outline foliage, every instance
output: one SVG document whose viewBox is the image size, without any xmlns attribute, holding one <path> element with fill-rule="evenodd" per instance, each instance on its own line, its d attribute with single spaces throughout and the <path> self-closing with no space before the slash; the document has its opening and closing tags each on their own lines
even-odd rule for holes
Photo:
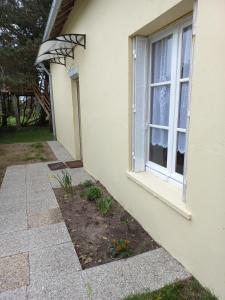
<svg viewBox="0 0 225 300">
<path fill-rule="evenodd" d="M 133 253 L 133 252 L 130 246 L 130 242 L 127 240 L 122 239 L 118 240 L 112 240 L 111 255 L 114 257 L 118 257 L 118 256 L 122 258 L 128 257 L 132 255 Z"/>
<path fill-rule="evenodd" d="M 85 188 L 86 188 L 90 187 L 94 185 L 94 182 L 90 180 L 87 180 L 80 185 Z"/>
<path fill-rule="evenodd" d="M 208 291 L 201 286 L 198 281 L 193 278 L 187 280 L 170 285 L 165 286 L 165 287 L 157 291 L 153 292 L 149 292 L 142 294 L 134 295 L 130 296 L 123 300 L 193 300 L 217 300 L 217 298 Z"/>
<path fill-rule="evenodd" d="M 72 178 L 70 174 L 66 171 L 63 170 L 62 172 L 62 176 L 61 178 L 59 174 L 55 175 L 53 175 L 53 178 L 57 180 L 59 183 L 62 189 L 64 190 L 66 196 L 67 195 L 73 195 L 72 182 Z"/>
<path fill-rule="evenodd" d="M 97 206 L 103 216 L 107 215 L 111 208 L 112 208 L 113 202 L 113 198 L 111 197 L 102 197 L 97 200 Z"/>
<path fill-rule="evenodd" d="M 0 2 L 0 87 L 9 87 L 12 92 L 17 91 L 22 91 L 31 88 L 33 83 L 37 77 L 34 63 L 44 30 L 47 20 L 52 0 L 47 0 L 43 1 L 37 0 L 8 0 Z"/>
<path fill-rule="evenodd" d="M 92 186 L 88 188 L 86 192 L 87 199 L 90 201 L 95 201 L 100 198 L 102 197 L 102 192 L 100 188 L 95 186 Z"/>
<path fill-rule="evenodd" d="M 127 225 L 128 225 L 130 221 L 129 218 L 121 218 L 120 221 L 122 224 Z"/>
</svg>

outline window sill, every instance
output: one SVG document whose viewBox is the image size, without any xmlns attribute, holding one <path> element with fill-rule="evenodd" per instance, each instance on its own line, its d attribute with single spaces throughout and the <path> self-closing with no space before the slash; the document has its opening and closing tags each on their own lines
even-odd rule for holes
<svg viewBox="0 0 225 300">
<path fill-rule="evenodd" d="M 188 220 L 191 220 L 192 216 L 191 212 L 187 209 L 186 205 L 182 200 L 182 189 L 173 185 L 172 184 L 162 180 L 162 179 L 153 174 L 149 172 L 143 172 L 137 173 L 129 171 L 127 171 L 127 177 L 143 188 L 150 193 L 174 210 L 180 214 L 185 218 Z"/>
</svg>

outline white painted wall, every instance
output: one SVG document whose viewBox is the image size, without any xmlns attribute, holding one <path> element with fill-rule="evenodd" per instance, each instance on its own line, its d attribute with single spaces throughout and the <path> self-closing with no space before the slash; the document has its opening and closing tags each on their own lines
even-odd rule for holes
<svg viewBox="0 0 225 300">
<path fill-rule="evenodd" d="M 80 71 L 80 87 L 83 153 L 84 166 L 92 175 L 102 182 L 112 194 L 143 226 L 153 237 L 185 266 L 204 285 L 210 288 L 221 299 L 225 299 L 225 116 L 225 36 L 223 32 L 225 25 L 225 0 L 199 0 L 199 4 L 193 68 L 190 127 L 188 150 L 186 209 L 192 213 L 192 221 L 188 220 L 150 192 L 127 178 L 126 171 L 130 169 L 131 121 L 131 44 L 129 36 L 136 32 L 149 34 L 191 11 L 192 1 L 166 0 L 161 1 L 155 0 L 78 0 L 63 31 L 70 33 L 85 33 L 87 37 L 87 49 L 76 48 L 74 62 L 68 60 L 67 69 L 74 64 Z M 52 66 L 57 138 L 75 156 L 75 143 L 72 110 L 72 100 L 71 83 L 64 66 Z M 160 179 L 154 179 L 155 187 L 167 197 L 167 187 L 160 183 Z M 171 198 L 173 186 L 168 193 Z"/>
</svg>

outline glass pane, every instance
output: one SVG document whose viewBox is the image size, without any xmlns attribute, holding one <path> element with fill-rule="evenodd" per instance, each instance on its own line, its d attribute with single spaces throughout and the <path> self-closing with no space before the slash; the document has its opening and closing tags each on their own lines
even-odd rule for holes
<svg viewBox="0 0 225 300">
<path fill-rule="evenodd" d="M 154 87 L 152 88 L 151 103 L 151 119 L 150 123 L 152 124 L 159 125 L 168 126 L 169 124 L 169 116 L 170 96 L 170 86 L 166 85 L 168 86 L 162 86 Z"/>
<path fill-rule="evenodd" d="M 152 78 L 151 82 L 154 83 L 169 81 L 171 78 L 171 65 L 172 45 L 172 35 L 165 38 L 154 43 L 153 42 L 152 49 Z"/>
<path fill-rule="evenodd" d="M 151 128 L 150 135 L 150 155 L 149 160 L 164 167 L 167 167 L 167 158 L 168 138 L 168 131 L 166 130 Z"/>
<path fill-rule="evenodd" d="M 178 132 L 177 141 L 177 145 L 176 162 L 176 172 L 182 175 L 183 175 L 184 167 L 184 159 L 186 147 L 186 134 L 184 133 Z"/>
<path fill-rule="evenodd" d="M 188 97 L 189 91 L 189 83 L 187 82 L 183 83 L 181 83 L 180 92 L 180 96 L 179 113 L 178 124 L 178 128 L 186 128 L 187 116 Z"/>
<path fill-rule="evenodd" d="M 190 67 L 191 54 L 192 36 L 192 27 L 191 25 L 183 29 L 182 43 L 182 47 L 181 64 L 181 78 L 185 78 L 189 77 Z"/>
</svg>

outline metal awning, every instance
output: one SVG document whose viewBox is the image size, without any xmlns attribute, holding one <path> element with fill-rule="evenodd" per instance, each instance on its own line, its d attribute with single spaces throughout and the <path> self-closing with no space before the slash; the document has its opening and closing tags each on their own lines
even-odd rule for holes
<svg viewBox="0 0 225 300">
<path fill-rule="evenodd" d="M 66 65 L 66 57 L 74 58 L 74 49 L 77 45 L 81 46 L 85 48 L 86 46 L 86 35 L 84 34 L 65 34 L 52 39 L 50 39 L 42 43 L 39 49 L 38 55 L 35 64 L 36 65 L 45 61 L 49 61 L 50 63 L 54 63 L 64 65 Z"/>
</svg>

